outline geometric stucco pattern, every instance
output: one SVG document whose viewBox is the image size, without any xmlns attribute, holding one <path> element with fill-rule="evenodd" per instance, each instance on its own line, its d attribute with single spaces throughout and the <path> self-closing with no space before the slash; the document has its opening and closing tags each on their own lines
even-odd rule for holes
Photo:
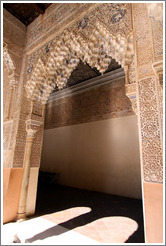
<svg viewBox="0 0 166 246">
<path fill-rule="evenodd" d="M 162 137 L 160 119 L 160 113 L 158 99 L 157 85 L 158 81 L 157 77 L 154 72 L 152 65 L 154 58 L 154 54 L 153 41 L 154 41 L 151 21 L 154 18 L 149 18 L 148 13 L 148 4 L 143 5 L 139 3 L 133 3 L 133 15 L 134 37 L 136 53 L 137 84 L 138 94 L 138 119 L 140 131 L 140 148 L 141 162 L 143 173 L 143 179 L 148 182 L 163 183 L 163 170 L 162 147 Z M 161 42 L 157 43 L 161 45 Z"/>
<path fill-rule="evenodd" d="M 160 116 L 161 128 L 162 138 L 163 136 L 163 88 L 159 81 L 159 79 L 157 84 L 158 92 L 158 100 L 159 106 Z"/>
<path fill-rule="evenodd" d="M 159 123 L 159 112 L 157 106 L 156 84 L 157 80 L 155 76 L 138 81 L 139 95 L 140 118 L 141 130 L 142 146 L 143 164 L 144 180 L 146 181 L 162 183 L 163 179 L 163 162 L 162 158 L 161 139 Z"/>
<path fill-rule="evenodd" d="M 19 122 L 18 127 L 19 131 L 17 131 L 17 134 L 15 147 L 15 151 L 13 163 L 13 167 L 22 167 L 24 158 L 25 147 L 26 141 L 26 127 L 25 120 L 26 118 L 22 119 L 20 119 Z"/>
</svg>

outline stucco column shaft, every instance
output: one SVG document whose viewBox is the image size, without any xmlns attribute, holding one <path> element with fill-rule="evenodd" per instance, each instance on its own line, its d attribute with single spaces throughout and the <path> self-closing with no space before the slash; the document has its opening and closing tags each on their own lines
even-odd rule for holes
<svg viewBox="0 0 166 246">
<path fill-rule="evenodd" d="M 33 143 L 35 135 L 36 131 L 37 133 L 37 129 L 41 124 L 41 122 L 34 121 L 30 120 L 27 120 L 26 124 L 27 136 L 26 143 L 24 160 L 23 173 L 22 183 L 21 188 L 19 204 L 17 216 L 17 220 L 25 219 L 26 217 L 26 207 L 28 190 L 29 178 L 30 172 L 31 156 Z"/>
<path fill-rule="evenodd" d="M 34 137 L 28 137 L 27 135 L 26 145 L 25 160 L 24 164 L 23 177 L 21 189 L 20 199 L 19 203 L 18 214 L 18 219 L 20 219 L 25 218 L 26 208 L 26 204 L 28 189 L 29 178 L 30 170 L 30 166 L 31 154 L 33 142 L 34 141 Z"/>
</svg>

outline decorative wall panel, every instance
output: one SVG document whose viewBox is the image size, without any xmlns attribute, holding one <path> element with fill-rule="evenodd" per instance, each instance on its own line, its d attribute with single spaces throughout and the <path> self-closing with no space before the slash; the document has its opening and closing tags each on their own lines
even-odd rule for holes
<svg viewBox="0 0 166 246">
<path fill-rule="evenodd" d="M 161 139 L 159 123 L 158 114 L 157 102 L 156 87 L 156 77 L 151 77 L 153 78 L 149 78 L 141 80 L 140 80 L 138 84 L 139 92 L 140 115 L 141 131 L 142 145 L 143 165 L 144 175 L 144 179 L 145 181 L 156 182 L 162 182 L 163 178 L 163 162 L 162 158 Z"/>
<path fill-rule="evenodd" d="M 141 162 L 143 173 L 143 178 L 146 182 L 150 182 L 163 183 L 163 170 L 162 147 L 162 135 L 160 119 L 160 111 L 158 93 L 158 79 L 154 72 L 152 65 L 155 58 L 155 55 L 153 47 L 153 43 L 152 26 L 151 19 L 148 15 L 148 4 L 135 3 L 133 6 L 134 34 L 136 48 L 137 62 L 137 76 L 138 109 L 138 117 L 140 136 L 140 146 Z"/>
<path fill-rule="evenodd" d="M 13 167 L 23 167 L 24 156 L 26 140 L 26 128 L 25 119 L 20 119 L 19 122 L 17 135 L 16 139 L 15 152 L 13 164 Z"/>
</svg>

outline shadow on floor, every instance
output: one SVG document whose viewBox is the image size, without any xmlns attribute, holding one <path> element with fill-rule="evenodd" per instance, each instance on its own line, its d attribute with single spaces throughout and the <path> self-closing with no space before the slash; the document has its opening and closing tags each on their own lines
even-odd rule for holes
<svg viewBox="0 0 166 246">
<path fill-rule="evenodd" d="M 39 182 L 38 189 L 37 197 L 36 210 L 35 217 L 40 216 L 46 214 L 53 213 L 68 209 L 74 207 L 89 207 L 92 209 L 90 212 L 81 215 L 59 224 L 40 233 L 31 238 L 27 239 L 27 242 L 31 243 L 37 240 L 42 240 L 49 237 L 61 234 L 69 230 L 71 230 L 77 227 L 82 226 L 101 218 L 113 216 L 120 216 L 127 217 L 136 221 L 138 225 L 137 231 L 132 235 L 129 238 L 125 243 L 144 243 L 143 213 L 142 210 L 142 201 L 137 199 L 127 198 L 119 196 L 106 194 L 98 192 L 90 191 L 74 188 L 57 185 L 45 185 Z"/>
</svg>

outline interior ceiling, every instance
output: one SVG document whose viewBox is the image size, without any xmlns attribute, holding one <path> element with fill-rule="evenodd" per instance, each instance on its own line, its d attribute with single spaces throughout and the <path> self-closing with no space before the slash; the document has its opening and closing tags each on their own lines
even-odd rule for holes
<svg viewBox="0 0 166 246">
<path fill-rule="evenodd" d="M 52 4 L 50 3 L 3 3 L 3 7 L 18 19 L 24 24 L 27 26 L 35 20 L 40 14 L 44 14 L 46 9 Z"/>
<path fill-rule="evenodd" d="M 67 84 L 64 88 L 67 88 L 73 86 L 73 85 L 81 83 L 85 81 L 96 77 L 101 75 L 101 74 L 96 68 L 92 68 L 86 63 L 85 65 L 81 60 L 80 62 L 76 68 L 74 69 L 69 78 Z M 119 68 L 122 66 L 118 64 L 115 59 L 112 59 L 112 60 L 104 74 Z M 53 92 L 54 94 L 57 90 L 58 92 L 58 88 L 56 87 Z"/>
</svg>

